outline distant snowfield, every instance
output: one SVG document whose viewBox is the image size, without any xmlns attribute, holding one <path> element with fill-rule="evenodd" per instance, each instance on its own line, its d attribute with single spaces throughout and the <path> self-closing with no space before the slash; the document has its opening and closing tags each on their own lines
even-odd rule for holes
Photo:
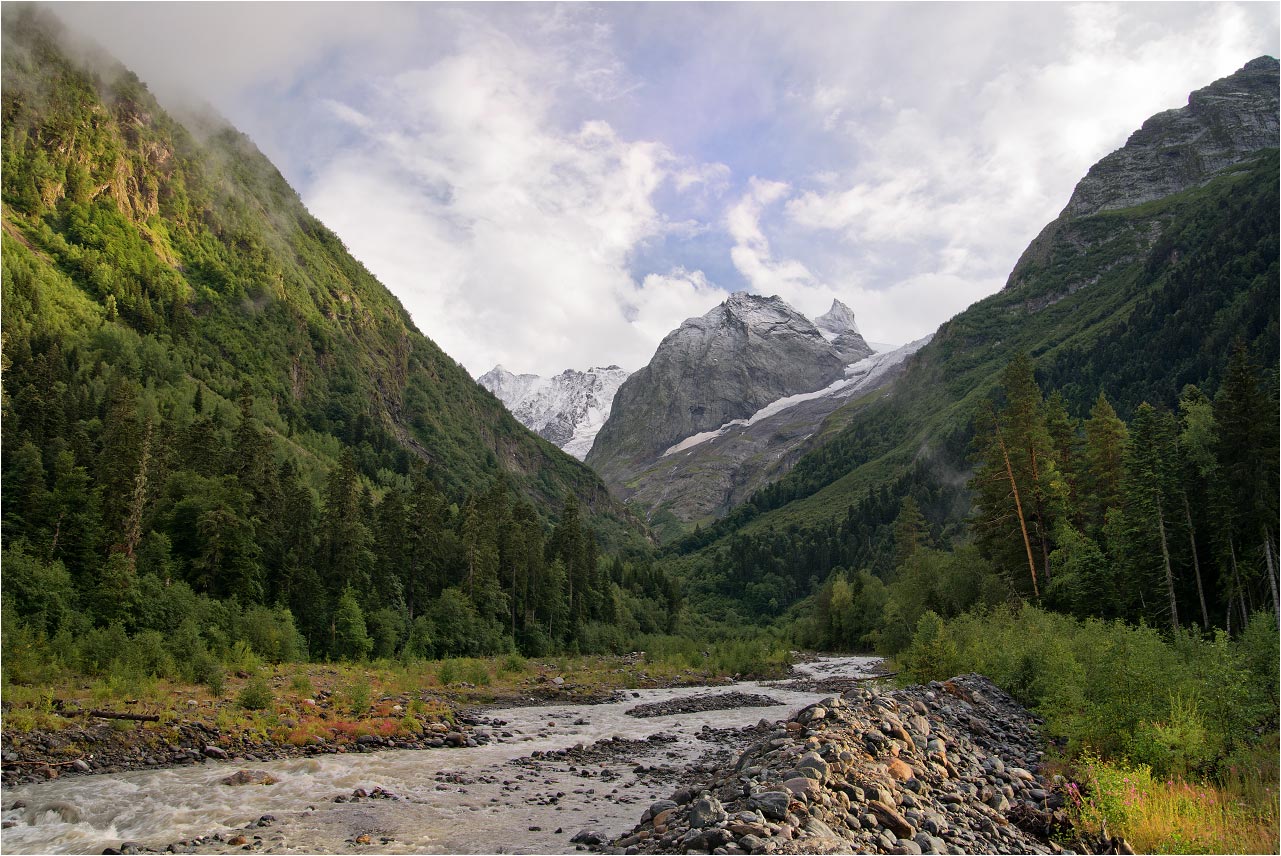
<svg viewBox="0 0 1281 856">
<path fill-rule="evenodd" d="M 610 412 L 614 395 L 630 373 L 614 365 L 604 367 L 594 367 L 585 371 L 567 370 L 549 379 L 531 374 L 515 375 L 499 365 L 479 378 L 477 382 L 493 393 L 522 424 L 545 437 L 563 437 L 565 431 L 571 431 L 569 438 L 560 446 L 564 451 L 580 460 L 584 459 Z"/>
<path fill-rule="evenodd" d="M 588 409 L 583 421 L 576 425 L 573 436 L 561 447 L 563 451 L 580 460 L 584 460 L 594 443 L 595 438 L 607 420 L 612 405 L 613 393 L 609 393 L 608 399 L 603 397 L 599 405 Z M 618 391 L 616 386 L 612 392 Z"/>
<path fill-rule="evenodd" d="M 668 448 L 661 457 L 665 457 L 688 450 L 720 436 L 733 427 L 747 427 L 784 411 L 800 403 L 830 396 L 850 397 L 865 389 L 873 387 L 884 374 L 902 362 L 930 341 L 932 334 L 898 348 L 878 343 L 869 343 L 878 352 L 846 367 L 845 377 L 819 390 L 785 397 L 766 405 L 747 418 L 732 420 L 713 430 L 693 435 Z"/>
</svg>

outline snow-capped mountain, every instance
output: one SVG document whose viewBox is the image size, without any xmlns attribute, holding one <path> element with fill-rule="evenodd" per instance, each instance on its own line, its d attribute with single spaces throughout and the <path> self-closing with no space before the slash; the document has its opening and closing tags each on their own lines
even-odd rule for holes
<svg viewBox="0 0 1281 856">
<path fill-rule="evenodd" d="M 838 300 L 834 300 L 828 312 L 814 319 L 815 326 L 824 339 L 833 345 L 843 358 L 851 363 L 868 357 L 875 351 L 863 338 L 856 323 L 854 314 L 850 308 Z"/>
<path fill-rule="evenodd" d="M 591 447 L 597 434 L 609 415 L 615 393 L 630 373 L 615 365 L 580 371 L 569 369 L 551 378 L 530 374 L 513 374 L 499 365 L 479 378 L 478 383 L 496 396 L 520 422 L 576 458 L 583 459 Z"/>
<path fill-rule="evenodd" d="M 689 318 L 661 341 L 650 363 L 629 377 L 619 390 L 611 414 L 586 459 L 613 489 L 628 484 L 634 474 L 660 458 L 666 449 L 692 435 L 715 430 L 733 420 L 746 418 L 772 402 L 788 396 L 817 391 L 844 377 L 845 367 L 873 353 L 859 333 L 849 309 L 837 301 L 822 319 L 826 332 L 779 297 L 737 292 L 702 316 Z"/>
</svg>

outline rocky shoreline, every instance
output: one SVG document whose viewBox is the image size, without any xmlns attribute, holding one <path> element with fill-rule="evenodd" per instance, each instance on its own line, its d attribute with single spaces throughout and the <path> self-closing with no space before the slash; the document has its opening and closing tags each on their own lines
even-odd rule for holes
<svg viewBox="0 0 1281 856">
<path fill-rule="evenodd" d="M 425 749 L 473 747 L 512 736 L 501 729 L 506 721 L 477 714 L 457 713 L 452 722 L 422 720 L 419 735 L 388 737 L 368 734 L 299 746 L 241 734 L 227 734 L 217 727 L 198 720 L 145 724 L 149 727 L 122 731 L 112 723 L 89 724 L 56 731 L 34 732 L 8 738 L 2 751 L 2 781 L 6 787 L 64 777 L 192 765 L 209 761 L 237 761 L 247 764 L 327 754 L 359 753 L 390 749 Z"/>
<path fill-rule="evenodd" d="M 752 854 L 857 852 L 894 854 L 1128 852 L 1123 841 L 1076 841 L 1065 806 L 1075 792 L 1062 778 L 1037 774 L 1043 755 L 1037 719 L 983 676 L 969 675 L 886 693 L 867 686 L 801 709 L 789 720 L 776 724 L 732 760 L 709 771 L 690 771 L 668 799 L 651 804 L 632 831 L 612 841 L 586 830 L 577 840 L 584 846 L 625 854 L 674 853 Z"/>
<path fill-rule="evenodd" d="M 413 732 L 388 736 L 344 733 L 342 726 L 363 720 L 343 713 L 332 693 L 322 691 L 303 701 L 302 716 L 320 715 L 337 732 L 330 738 L 313 735 L 305 745 L 271 740 L 253 732 L 218 727 L 218 712 L 237 706 L 234 698 L 201 702 L 189 701 L 187 709 L 162 715 L 109 714 L 120 718 L 100 720 L 75 703 L 53 702 L 53 710 L 67 723 L 62 727 L 21 731 L 5 728 L 0 753 L 0 781 L 5 787 L 65 777 L 193 765 L 209 759 L 241 761 L 248 764 L 299 757 L 392 749 L 427 749 L 471 747 L 506 738 L 503 721 L 492 719 L 487 712 L 495 709 L 569 705 L 594 705 L 620 701 L 636 693 L 584 684 L 539 674 L 523 687 L 494 691 L 483 704 L 439 692 L 413 699 L 449 709 L 447 714 L 410 714 L 411 695 L 385 696 L 374 703 L 400 719 L 411 716 L 418 721 Z M 642 673 L 636 677 L 647 688 L 716 684 L 693 675 L 665 681 Z M 462 694 L 477 689 L 468 684 L 458 684 Z M 622 664 L 636 661 L 622 658 Z"/>
<path fill-rule="evenodd" d="M 666 701 L 639 705 L 626 711 L 626 715 L 643 718 L 717 710 L 726 710 L 747 707 L 765 707 L 782 704 L 778 700 L 765 695 L 730 692 L 731 693 L 704 694 Z"/>
</svg>

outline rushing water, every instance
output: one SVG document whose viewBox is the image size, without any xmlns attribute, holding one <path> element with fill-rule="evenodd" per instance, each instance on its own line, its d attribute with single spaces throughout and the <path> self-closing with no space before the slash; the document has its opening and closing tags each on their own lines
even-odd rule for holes
<svg viewBox="0 0 1281 856">
<path fill-rule="evenodd" d="M 158 849 L 180 840 L 217 833 L 262 836 L 262 852 L 347 852 L 357 848 L 393 853 L 557 853 L 573 849 L 569 837 L 586 827 L 617 835 L 635 824 L 648 803 L 671 793 L 671 780 L 633 772 L 636 765 L 684 767 L 712 748 L 706 729 L 737 728 L 776 718 L 830 693 L 799 692 L 776 684 L 742 683 L 730 687 L 641 690 L 619 702 L 597 705 L 545 706 L 487 711 L 514 735 L 498 743 L 472 748 L 331 755 L 254 764 L 243 761 L 211 762 L 191 767 L 78 777 L 5 789 L 2 818 L 15 824 L 0 835 L 4 853 L 100 853 L 127 840 Z M 624 715 L 636 705 L 733 690 L 772 696 L 780 705 L 640 718 Z M 552 758 L 530 763 L 528 755 L 620 736 L 633 741 L 661 733 L 667 737 L 625 754 L 588 762 Z M 796 671 L 817 678 L 866 674 L 877 661 L 873 658 L 833 657 L 798 666 Z M 222 786 L 220 779 L 241 768 L 266 771 L 279 780 L 275 785 Z M 335 803 L 333 797 L 378 786 L 400 798 Z M 269 828 L 244 830 L 265 813 L 278 819 Z M 371 849 L 350 843 L 359 835 L 370 835 Z"/>
</svg>

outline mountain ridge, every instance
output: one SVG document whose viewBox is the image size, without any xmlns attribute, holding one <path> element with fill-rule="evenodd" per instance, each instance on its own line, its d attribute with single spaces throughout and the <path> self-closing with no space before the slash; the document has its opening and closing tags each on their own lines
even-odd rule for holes
<svg viewBox="0 0 1281 856">
<path fill-rule="evenodd" d="M 1265 147 L 1239 152 L 1207 179 L 1126 208 L 1076 216 L 1069 208 L 1044 229 L 1023 254 L 1002 291 L 980 301 L 940 326 L 932 341 L 909 360 L 899 380 L 880 394 L 850 402 L 831 417 L 845 424 L 811 449 L 783 478 L 763 488 L 720 521 L 670 548 L 672 566 L 697 591 L 731 611 L 744 587 L 776 591 L 771 601 L 782 606 L 805 593 L 809 578 L 822 578 L 835 562 L 868 562 L 876 573 L 889 573 L 891 557 L 873 547 L 893 542 L 891 528 L 901 498 L 913 496 L 938 538 L 960 534 L 968 512 L 969 449 L 975 411 L 992 389 L 1004 365 L 1020 352 L 1030 353 L 1046 386 L 1061 392 L 1069 414 L 1083 418 L 1102 389 L 1125 419 L 1144 401 L 1172 406 L 1186 383 L 1214 394 L 1233 342 L 1239 336 L 1256 362 L 1275 367 L 1278 341 L 1277 135 L 1271 131 Z M 1235 100 L 1247 116 L 1241 121 L 1275 129 L 1277 62 L 1261 57 L 1236 74 L 1249 79 L 1241 90 L 1263 94 Z M 1237 88 L 1232 76 L 1210 86 L 1219 93 Z M 870 546 L 867 552 L 848 553 L 850 543 Z M 1261 73 L 1270 75 L 1269 85 L 1256 85 Z M 808 559 L 791 571 L 800 554 Z"/>
<path fill-rule="evenodd" d="M 189 127 L 162 108 L 138 78 L 99 50 L 88 51 L 47 10 L 13 6 L 5 17 L 4 167 L 6 172 L 4 234 L 7 262 L 34 268 L 26 293 L 6 290 L 6 344 L 58 325 L 87 335 L 160 336 L 180 353 L 208 352 L 162 383 L 203 390 L 209 401 L 234 402 L 243 383 L 250 386 L 264 425 L 318 487 L 336 454 L 326 437 L 368 450 L 357 456 L 360 469 L 372 479 L 380 469 L 404 472 L 409 458 L 423 459 L 450 493 L 473 490 L 502 476 L 544 508 L 559 504 L 568 488 L 618 536 L 636 525 L 591 472 L 524 428 L 416 327 L 401 303 L 312 215 L 278 171 L 246 136 L 212 115 Z M 41 306 L 81 305 L 75 320 L 49 316 Z"/>
</svg>

